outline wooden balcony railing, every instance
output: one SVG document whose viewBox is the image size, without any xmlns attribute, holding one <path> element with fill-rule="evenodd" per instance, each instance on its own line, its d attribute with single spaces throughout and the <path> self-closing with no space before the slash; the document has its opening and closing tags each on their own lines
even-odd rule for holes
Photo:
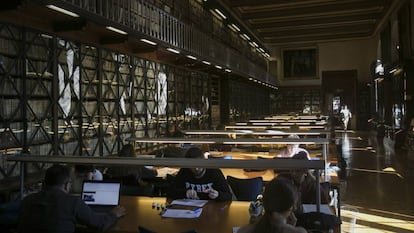
<svg viewBox="0 0 414 233">
<path fill-rule="evenodd" d="M 145 35 L 146 36 L 173 46 L 198 57 L 212 62 L 230 69 L 234 72 L 243 76 L 254 78 L 269 84 L 276 85 L 276 78 L 265 70 L 265 68 L 254 63 L 241 53 L 215 40 L 210 36 L 193 27 L 182 22 L 168 13 L 149 3 L 145 0 L 108 0 L 104 1 L 88 0 L 57 0 L 56 2 L 68 6 L 76 11 L 91 15 L 98 19 L 101 17 L 116 24 L 125 26 L 131 30 Z"/>
</svg>

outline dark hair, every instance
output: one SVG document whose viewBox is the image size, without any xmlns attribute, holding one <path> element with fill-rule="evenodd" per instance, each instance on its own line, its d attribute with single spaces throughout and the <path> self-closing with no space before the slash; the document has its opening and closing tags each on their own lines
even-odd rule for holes
<svg viewBox="0 0 414 233">
<path fill-rule="evenodd" d="M 307 153 L 304 151 L 300 151 L 291 157 L 289 158 L 292 159 L 309 160 Z M 282 174 L 291 173 L 292 170 L 296 170 L 298 169 L 274 169 L 274 173 Z M 304 169 L 300 169 L 298 170 L 303 170 Z"/>
<path fill-rule="evenodd" d="M 94 169 L 93 165 L 88 165 L 79 164 L 75 165 L 75 172 L 79 173 L 83 173 L 92 172 L 94 171 Z"/>
<path fill-rule="evenodd" d="M 285 179 L 275 178 L 266 185 L 265 191 L 263 195 L 263 205 L 265 210 L 265 214 L 258 221 L 254 226 L 253 233 L 273 233 L 282 231 L 281 226 L 274 224 L 271 217 L 273 212 L 277 212 L 281 213 L 286 211 L 290 208 L 296 204 L 297 198 L 297 193 L 292 185 Z"/>
<path fill-rule="evenodd" d="M 119 157 L 135 157 L 135 150 L 133 145 L 131 144 L 125 144 L 119 152 Z"/>
<path fill-rule="evenodd" d="M 303 151 L 299 151 L 299 152 L 292 156 L 291 158 L 293 159 L 297 159 L 308 160 L 308 158 L 307 153 Z"/>
<path fill-rule="evenodd" d="M 279 179 L 275 178 L 267 184 L 263 196 L 263 205 L 266 212 L 270 214 L 273 212 L 280 212 L 278 213 L 284 212 L 288 210 L 293 206 L 295 206 L 298 196 L 297 192 L 294 188 L 291 183 L 284 179 Z"/>
<path fill-rule="evenodd" d="M 61 165 L 53 165 L 46 170 L 45 178 L 44 182 L 46 186 L 50 187 L 63 185 L 64 184 L 70 180 L 70 171 L 69 167 Z"/>
<path fill-rule="evenodd" d="M 204 157 L 203 153 L 201 149 L 197 147 L 192 147 L 188 149 L 185 155 L 186 158 L 204 158 Z"/>
</svg>

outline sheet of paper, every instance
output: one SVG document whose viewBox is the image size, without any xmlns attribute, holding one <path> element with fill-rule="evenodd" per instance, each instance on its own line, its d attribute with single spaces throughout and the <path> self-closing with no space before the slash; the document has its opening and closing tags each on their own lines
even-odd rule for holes
<svg viewBox="0 0 414 233">
<path fill-rule="evenodd" d="M 303 204 L 303 212 L 305 213 L 312 212 L 316 212 L 316 204 Z M 333 215 L 333 213 L 329 205 L 325 204 L 321 204 L 320 208 L 320 212 L 323 213 Z"/>
<path fill-rule="evenodd" d="M 172 205 L 176 205 L 193 206 L 202 207 L 209 201 L 207 200 L 202 200 L 186 199 L 178 199 L 171 202 Z"/>
<path fill-rule="evenodd" d="M 203 208 L 199 208 L 193 211 L 191 210 L 175 209 L 168 209 L 160 216 L 167 218 L 197 218 L 201 215 L 202 209 Z"/>
</svg>

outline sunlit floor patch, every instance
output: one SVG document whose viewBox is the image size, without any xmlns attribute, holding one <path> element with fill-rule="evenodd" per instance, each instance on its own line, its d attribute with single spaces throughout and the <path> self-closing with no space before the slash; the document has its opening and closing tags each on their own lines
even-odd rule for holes
<svg viewBox="0 0 414 233">
<path fill-rule="evenodd" d="M 381 169 L 385 172 L 396 172 L 396 170 L 395 169 L 391 167 L 386 167 L 388 168 Z"/>
<path fill-rule="evenodd" d="M 365 147 L 351 147 L 353 148 L 349 148 L 349 150 L 356 151 L 368 151 L 374 153 L 377 151 L 371 148 Z"/>
<path fill-rule="evenodd" d="M 357 220 L 355 226 L 355 233 L 359 232 L 363 233 L 370 232 L 406 232 L 414 230 L 414 221 L 401 220 L 397 218 L 389 218 L 362 213 L 358 213 Z M 373 223 L 372 224 L 367 223 Z"/>
<path fill-rule="evenodd" d="M 401 178 L 404 178 L 401 174 L 395 171 L 395 169 L 392 169 L 392 170 L 388 168 L 381 170 L 366 169 L 356 168 L 349 168 L 349 170 L 355 171 L 366 172 L 377 173 L 386 174 L 390 174 L 395 175 Z"/>
<path fill-rule="evenodd" d="M 357 233 L 373 233 L 410 232 L 414 231 L 414 216 L 405 215 L 386 211 L 377 210 L 369 209 L 371 210 L 366 210 L 362 208 L 358 208 L 355 212 L 351 207 L 351 210 L 347 210 L 345 209 L 341 210 L 341 214 L 343 222 L 341 228 L 341 232 L 348 233 L 352 232 Z M 365 211 L 369 212 L 371 213 L 365 213 Z"/>
</svg>

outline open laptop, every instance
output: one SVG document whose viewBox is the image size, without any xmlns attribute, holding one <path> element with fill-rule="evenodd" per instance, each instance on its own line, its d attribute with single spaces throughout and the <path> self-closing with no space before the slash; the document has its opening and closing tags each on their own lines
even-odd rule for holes
<svg viewBox="0 0 414 233">
<path fill-rule="evenodd" d="M 115 207 L 119 205 L 120 197 L 120 193 L 121 183 L 113 181 L 95 181 L 85 180 L 83 183 L 81 195 L 82 200 L 95 211 L 100 212 L 109 212 Z"/>
</svg>

